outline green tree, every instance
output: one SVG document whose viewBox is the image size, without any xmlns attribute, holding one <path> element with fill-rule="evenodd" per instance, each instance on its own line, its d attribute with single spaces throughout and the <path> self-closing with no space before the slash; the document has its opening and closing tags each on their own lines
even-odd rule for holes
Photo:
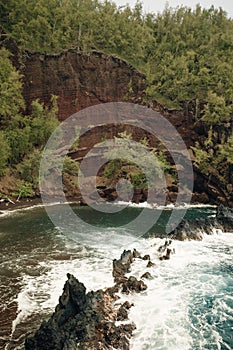
<svg viewBox="0 0 233 350">
<path fill-rule="evenodd" d="M 29 122 L 31 129 L 30 137 L 30 141 L 32 145 L 37 147 L 44 146 L 51 134 L 58 125 L 57 112 L 58 114 L 57 100 L 57 96 L 51 96 L 51 103 L 50 107 L 48 107 L 36 100 L 32 102 L 32 110 Z"/>
<path fill-rule="evenodd" d="M 229 164 L 233 164 L 233 136 L 230 136 L 227 140 L 227 141 L 219 145 L 219 151 L 223 158 L 225 158 Z"/>
<path fill-rule="evenodd" d="M 158 178 L 161 179 L 170 167 L 162 151 L 159 151 L 155 149 L 150 150 L 148 147 L 148 142 L 144 138 L 140 143 L 132 141 L 132 135 L 121 131 L 115 139 L 114 144 L 104 154 L 107 159 L 112 159 L 105 168 L 104 173 L 105 176 L 111 178 L 115 178 L 124 174 L 131 178 L 132 183 L 135 187 L 145 188 L 148 186 L 154 186 Z"/>
<path fill-rule="evenodd" d="M 5 133 L 2 131 L 0 131 L 0 150 L 1 148 L 0 157 L 0 177 L 4 175 L 5 175 L 7 165 L 9 157 L 10 157 L 10 147 L 7 140 Z"/>
<path fill-rule="evenodd" d="M 5 48 L 1 48 L 0 51 L 0 126 L 3 127 L 8 124 L 10 119 L 14 116 L 19 113 L 22 108 L 24 108 L 24 101 L 22 95 L 22 89 L 21 76 L 14 67 L 11 62 L 9 58 L 11 54 Z"/>
<path fill-rule="evenodd" d="M 31 132 L 30 126 L 27 126 L 23 128 L 9 129 L 7 129 L 7 138 L 11 151 L 10 158 L 9 160 L 11 165 L 14 165 L 20 162 L 27 153 L 31 150 L 32 146 L 30 142 L 30 130 Z"/>
<path fill-rule="evenodd" d="M 15 197 L 17 197 L 17 201 L 21 200 L 19 199 L 22 198 L 33 197 L 35 193 L 34 192 L 32 188 L 32 184 L 23 180 L 19 180 L 17 185 L 13 193 L 11 194 Z"/>
<path fill-rule="evenodd" d="M 67 156 L 66 156 L 64 160 L 62 172 L 63 176 L 78 176 L 79 170 L 79 163 L 74 160 L 71 158 Z"/>
<path fill-rule="evenodd" d="M 39 179 L 39 170 L 41 157 L 42 151 L 38 149 L 34 149 L 30 154 L 26 156 L 20 164 L 19 171 L 20 177 L 24 180 L 32 184 L 34 190 L 38 189 Z"/>
<path fill-rule="evenodd" d="M 208 92 L 207 99 L 208 101 L 205 107 L 203 120 L 211 124 L 220 125 L 225 122 L 230 121 L 231 117 L 231 115 L 230 115 L 233 111 L 233 105 L 226 106 L 226 102 L 224 96 L 219 96 L 215 93 L 211 92 Z"/>
</svg>

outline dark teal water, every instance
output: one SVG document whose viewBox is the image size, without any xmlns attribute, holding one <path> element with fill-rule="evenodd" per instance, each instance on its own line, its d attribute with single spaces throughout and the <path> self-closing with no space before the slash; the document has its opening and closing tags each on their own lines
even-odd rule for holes
<svg viewBox="0 0 233 350">
<path fill-rule="evenodd" d="M 64 283 L 67 271 L 73 273 L 91 289 L 103 288 L 112 284 L 111 268 L 111 259 L 119 257 L 123 247 L 137 248 L 157 259 L 153 245 L 160 244 L 161 240 L 152 236 L 165 234 L 165 227 L 172 210 L 164 210 L 156 224 L 149 229 L 149 239 L 137 236 L 132 240 L 127 240 L 134 232 L 125 228 L 127 224 L 133 221 L 144 209 L 128 207 L 118 213 L 107 214 L 85 207 L 72 207 L 81 220 L 78 226 L 70 222 L 66 228 L 55 227 L 42 208 L 18 212 L 0 218 L 0 349 L 22 349 L 25 337 L 36 329 L 44 317 L 48 317 L 56 304 Z M 233 349 L 233 270 L 232 265 L 233 235 L 220 234 L 205 238 L 203 242 L 175 242 L 176 253 L 172 260 L 166 263 L 158 261 L 156 269 L 151 271 L 154 278 L 149 284 L 148 293 L 137 301 L 132 316 L 137 325 L 138 330 L 132 340 L 132 350 L 150 349 L 154 350 L 165 349 L 205 349 Z M 190 220 L 215 214 L 215 208 L 190 208 L 186 214 L 186 219 Z M 141 318 L 150 304 L 151 320 Z M 54 213 L 62 217 L 63 213 L 61 206 L 53 206 Z M 78 234 L 78 239 L 72 239 Z M 162 312 L 162 307 L 168 312 Z M 153 328 L 150 324 L 153 319 Z M 91 242 L 90 247 L 86 242 Z"/>
</svg>

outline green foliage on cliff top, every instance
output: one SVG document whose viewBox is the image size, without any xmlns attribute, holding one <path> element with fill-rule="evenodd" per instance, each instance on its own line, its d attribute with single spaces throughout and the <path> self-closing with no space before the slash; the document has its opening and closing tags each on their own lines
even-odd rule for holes
<svg viewBox="0 0 233 350">
<path fill-rule="evenodd" d="M 196 109 L 196 117 L 205 115 L 202 102 L 212 102 L 214 97 L 217 105 L 225 105 L 223 116 L 216 115 L 217 120 L 222 120 L 232 114 L 233 86 L 233 22 L 221 8 L 217 9 L 212 6 L 208 9 L 203 9 L 198 4 L 194 10 L 181 6 L 174 9 L 166 6 L 162 14 L 144 13 L 142 5 L 139 1 L 133 9 L 128 6 L 118 7 L 113 1 L 87 0 L 32 0 L 28 1 L 16 0 L 0 1 L 1 21 L 1 26 L 22 48 L 47 53 L 59 52 L 64 49 L 74 47 L 81 51 L 100 50 L 111 54 L 115 54 L 127 60 L 134 66 L 145 73 L 149 84 L 148 91 L 148 98 L 152 99 L 160 96 L 160 101 L 165 101 L 168 107 L 186 106 L 192 102 Z M 214 121 L 207 116 L 206 121 Z"/>
</svg>

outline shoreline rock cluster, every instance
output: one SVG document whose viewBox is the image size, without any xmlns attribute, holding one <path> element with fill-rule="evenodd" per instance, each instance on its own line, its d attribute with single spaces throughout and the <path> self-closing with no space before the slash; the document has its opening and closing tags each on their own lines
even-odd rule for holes
<svg viewBox="0 0 233 350">
<path fill-rule="evenodd" d="M 203 234 L 211 235 L 214 229 L 221 230 L 224 232 L 233 232 L 233 209 L 229 208 L 225 208 L 225 207 L 221 205 L 217 208 L 216 217 L 211 217 L 204 219 L 196 219 L 193 221 L 182 220 L 182 221 L 169 235 L 172 239 L 181 240 L 181 241 L 186 240 L 203 240 Z"/>
<path fill-rule="evenodd" d="M 69 273 L 67 275 L 67 280 L 64 286 L 62 294 L 59 299 L 59 304 L 56 306 L 55 311 L 48 321 L 43 321 L 40 327 L 33 336 L 26 339 L 25 346 L 25 350 L 74 350 L 78 349 L 87 350 L 104 350 L 113 349 L 129 350 L 131 336 L 136 326 L 128 320 L 128 314 L 130 309 L 133 305 L 126 301 L 122 303 L 116 301 L 120 298 L 117 293 L 129 294 L 130 292 L 139 293 L 146 290 L 147 286 L 142 279 L 152 278 L 148 271 L 138 281 L 134 276 L 126 277 L 126 274 L 131 271 L 131 265 L 136 258 L 150 261 L 150 256 L 141 257 L 140 253 L 135 250 L 133 252 L 129 250 L 123 252 L 119 260 L 113 260 L 113 268 L 114 286 L 102 291 L 102 289 L 86 293 L 86 287 L 79 280 Z"/>
</svg>

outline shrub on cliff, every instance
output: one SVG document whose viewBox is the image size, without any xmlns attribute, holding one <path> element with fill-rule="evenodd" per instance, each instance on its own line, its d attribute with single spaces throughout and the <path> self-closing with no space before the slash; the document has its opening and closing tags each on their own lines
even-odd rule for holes
<svg viewBox="0 0 233 350">
<path fill-rule="evenodd" d="M 0 50 L 0 126 L 1 128 L 8 125 L 10 119 L 14 116 L 18 114 L 24 107 L 24 100 L 22 94 L 22 87 L 21 76 L 14 67 L 11 62 L 9 58 L 11 54 L 9 51 L 2 47 Z"/>
<path fill-rule="evenodd" d="M 115 147 L 110 147 L 108 151 L 105 152 L 105 157 L 111 161 L 106 166 L 103 174 L 114 182 L 120 177 L 124 177 L 130 180 L 134 188 L 139 188 L 144 189 L 153 184 L 154 186 L 158 179 L 162 178 L 164 174 L 170 170 L 170 165 L 167 160 L 163 151 L 155 149 L 156 148 L 150 149 L 148 146 L 148 140 L 144 139 L 139 142 L 133 142 L 132 135 L 122 131 L 115 139 L 113 145 Z"/>
</svg>

